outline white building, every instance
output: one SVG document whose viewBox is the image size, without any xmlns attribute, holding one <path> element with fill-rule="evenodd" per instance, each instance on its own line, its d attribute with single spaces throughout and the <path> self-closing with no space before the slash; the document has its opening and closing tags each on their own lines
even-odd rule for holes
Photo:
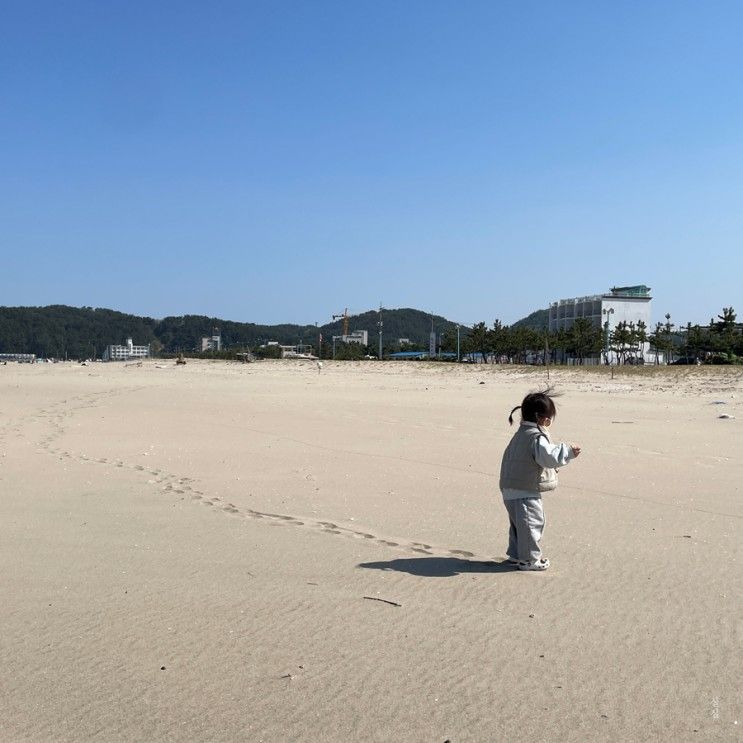
<svg viewBox="0 0 743 743">
<path fill-rule="evenodd" d="M 552 303 L 549 308 L 549 331 L 568 330 L 572 327 L 576 319 L 583 318 L 589 320 L 594 327 L 603 329 L 607 339 L 620 322 L 633 323 L 636 327 L 641 321 L 645 324 L 647 333 L 651 333 L 651 304 L 650 287 L 643 285 L 614 287 L 608 293 L 560 300 Z M 643 354 L 648 356 L 649 348 L 647 343 Z"/>
<path fill-rule="evenodd" d="M 221 351 L 221 334 L 216 334 L 210 337 L 201 337 L 201 352 L 212 351 Z"/>
<path fill-rule="evenodd" d="M 352 343 L 357 343 L 364 346 L 368 345 L 368 331 L 364 330 L 356 330 L 348 335 L 333 336 L 333 340 L 337 342 Z"/>
<path fill-rule="evenodd" d="M 609 293 L 561 300 L 552 303 L 549 308 L 549 330 L 571 329 L 576 318 L 588 318 L 594 327 L 605 327 L 608 321 L 610 330 L 621 322 L 633 323 L 637 325 L 642 320 L 650 330 L 651 314 L 651 304 L 650 288 L 644 285 L 612 288 Z"/>
<path fill-rule="evenodd" d="M 150 354 L 150 346 L 135 346 L 131 338 L 127 338 L 126 345 L 111 345 L 107 346 L 103 353 L 102 357 L 104 361 L 121 361 L 123 360 L 149 358 Z"/>
</svg>

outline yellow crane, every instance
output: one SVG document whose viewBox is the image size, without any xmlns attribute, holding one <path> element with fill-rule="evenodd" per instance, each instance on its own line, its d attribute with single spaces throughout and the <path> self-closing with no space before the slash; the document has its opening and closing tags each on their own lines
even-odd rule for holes
<svg viewBox="0 0 743 743">
<path fill-rule="evenodd" d="M 333 315 L 333 320 L 338 319 L 343 319 L 343 336 L 348 336 L 349 321 L 348 310 L 346 307 L 343 314 Z"/>
</svg>

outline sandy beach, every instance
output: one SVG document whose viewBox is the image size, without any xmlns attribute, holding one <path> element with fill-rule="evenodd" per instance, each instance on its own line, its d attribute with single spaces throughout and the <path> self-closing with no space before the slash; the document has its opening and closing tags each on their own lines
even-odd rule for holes
<svg viewBox="0 0 743 743">
<path fill-rule="evenodd" d="M 743 508 L 743 371 L 734 367 L 668 367 L 619 370 L 552 368 L 549 381 L 561 395 L 552 438 L 581 443 L 584 453 L 560 473 L 560 489 L 545 497 L 547 524 L 543 547 L 553 566 L 543 574 L 518 572 L 504 564 L 508 521 L 497 487 L 501 453 L 511 435 L 507 414 L 529 392 L 547 383 L 545 368 L 416 363 L 334 362 L 270 361 L 254 363 L 148 361 L 142 364 L 10 364 L 0 367 L 0 495 L 2 741 L 451 741 L 741 741 L 741 523 Z"/>
</svg>

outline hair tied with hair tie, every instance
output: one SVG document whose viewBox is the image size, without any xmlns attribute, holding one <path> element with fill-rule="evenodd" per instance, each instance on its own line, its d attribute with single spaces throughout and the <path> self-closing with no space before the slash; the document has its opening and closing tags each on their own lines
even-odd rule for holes
<svg viewBox="0 0 743 743">
<path fill-rule="evenodd" d="M 515 407 L 514 407 L 509 415 L 508 421 L 509 420 L 509 425 L 513 425 L 513 413 L 517 410 L 518 410 L 523 406 L 519 405 Z"/>
</svg>

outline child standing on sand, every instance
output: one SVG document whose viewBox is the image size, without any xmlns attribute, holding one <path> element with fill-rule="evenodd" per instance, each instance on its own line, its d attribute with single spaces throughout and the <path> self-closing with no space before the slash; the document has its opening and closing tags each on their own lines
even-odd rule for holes
<svg viewBox="0 0 743 743">
<path fill-rule="evenodd" d="M 574 444 L 553 444 L 546 430 L 556 416 L 556 406 L 547 391 L 527 394 L 520 406 L 515 407 L 509 416 L 509 424 L 513 425 L 513 413 L 521 408 L 521 423 L 505 450 L 502 460 L 500 476 L 500 487 L 510 522 L 509 540 L 507 552 L 508 562 L 522 570 L 546 570 L 550 564 L 548 559 L 542 557 L 540 543 L 545 523 L 541 493 L 553 490 L 557 487 L 557 468 L 565 465 L 580 454 L 581 448 Z"/>
</svg>

